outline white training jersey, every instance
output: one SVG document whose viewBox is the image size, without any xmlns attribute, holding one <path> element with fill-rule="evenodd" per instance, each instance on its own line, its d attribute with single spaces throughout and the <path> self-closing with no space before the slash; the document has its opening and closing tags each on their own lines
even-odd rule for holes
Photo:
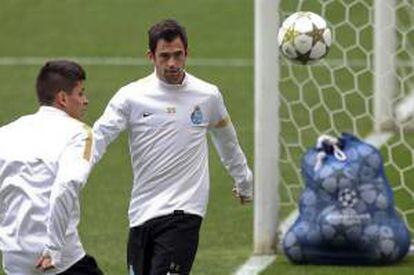
<svg viewBox="0 0 414 275">
<path fill-rule="evenodd" d="M 36 114 L 24 116 L 9 124 L 0 128 L 0 247 L 3 253 L 3 264 L 7 274 L 38 274 L 35 268 L 36 261 L 45 251 L 51 255 L 56 267 L 51 273 L 64 271 L 83 257 L 85 253 L 80 241 L 77 230 L 80 214 L 78 194 L 86 181 L 91 166 L 90 162 L 93 138 L 91 129 L 80 121 L 76 120 L 57 108 L 42 106 Z"/>
<path fill-rule="evenodd" d="M 123 131 L 127 129 L 129 136 L 129 144 L 133 173 L 133 184 L 129 212 L 130 227 L 137 226 L 152 218 L 173 213 L 174 210 L 182 210 L 187 213 L 195 214 L 203 217 L 205 215 L 209 191 L 208 151 L 206 133 L 210 130 L 223 163 L 237 182 L 243 182 L 251 179 L 251 173 L 247 165 L 245 157 L 238 143 L 234 129 L 230 122 L 222 97 L 217 87 L 186 73 L 182 84 L 176 85 L 167 84 L 158 79 L 155 72 L 147 77 L 122 87 L 110 101 L 104 113 L 93 127 L 95 149 L 94 162 L 98 161 L 106 151 L 106 147 Z M 213 129 L 218 128 L 226 129 L 227 135 Z"/>
</svg>

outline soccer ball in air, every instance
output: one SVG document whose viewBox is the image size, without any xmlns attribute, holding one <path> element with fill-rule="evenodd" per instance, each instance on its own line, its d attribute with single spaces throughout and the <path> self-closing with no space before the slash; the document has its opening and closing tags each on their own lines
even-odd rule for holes
<svg viewBox="0 0 414 275">
<path fill-rule="evenodd" d="M 320 16 L 311 12 L 296 12 L 288 17 L 283 23 L 278 32 L 278 42 L 280 50 L 284 56 L 293 61 L 303 64 L 309 64 L 326 56 L 332 41 L 332 35 L 330 30 L 327 26 L 326 21 Z"/>
</svg>

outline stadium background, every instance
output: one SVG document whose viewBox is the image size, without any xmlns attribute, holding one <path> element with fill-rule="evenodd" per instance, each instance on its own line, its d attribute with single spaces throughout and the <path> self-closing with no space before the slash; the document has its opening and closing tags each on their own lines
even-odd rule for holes
<svg viewBox="0 0 414 275">
<path fill-rule="evenodd" d="M 38 58 L 47 57 L 77 57 L 86 70 L 88 79 L 86 85 L 90 105 L 86 120 L 89 125 L 97 119 L 116 90 L 124 84 L 146 75 L 152 71 L 152 64 L 130 65 L 130 57 L 137 59 L 137 64 L 144 59 L 147 46 L 147 30 L 150 25 L 163 18 L 172 17 L 180 21 L 187 29 L 189 37 L 190 57 L 187 68 L 189 72 L 218 85 L 221 89 L 238 132 L 240 141 L 252 167 L 253 164 L 253 1 L 242 0 L 61 0 L 0 0 L 0 97 L 0 126 L 5 124 L 24 114 L 35 112 L 38 108 L 34 89 L 35 77 L 41 65 Z M 84 246 L 88 252 L 96 257 L 106 274 L 125 274 L 125 248 L 128 229 L 127 212 L 131 186 L 131 172 L 125 132 L 110 148 L 103 159 L 92 173 L 89 182 L 82 195 L 82 214 L 80 230 Z M 215 151 L 211 150 L 210 168 L 212 181 L 208 213 L 202 227 L 200 244 L 192 274 L 230 274 L 250 256 L 252 249 L 252 206 L 242 207 L 231 196 L 232 181 L 220 164 Z M 281 256 L 264 274 L 303 274 L 330 274 L 334 272 L 342 274 L 360 274 L 371 272 L 375 274 L 408 273 L 412 267 L 411 259 L 393 267 L 371 268 L 327 267 L 301 267 L 291 265 Z M 103 64 L 109 57 L 124 57 L 118 65 Z M 95 57 L 87 62 L 85 57 Z"/>
</svg>

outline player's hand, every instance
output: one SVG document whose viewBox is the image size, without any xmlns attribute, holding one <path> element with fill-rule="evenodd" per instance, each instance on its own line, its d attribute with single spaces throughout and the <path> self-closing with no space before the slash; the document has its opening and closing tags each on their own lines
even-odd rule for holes
<svg viewBox="0 0 414 275">
<path fill-rule="evenodd" d="M 36 269 L 37 269 L 43 272 L 46 271 L 50 270 L 54 268 L 55 268 L 51 257 L 46 255 L 47 256 L 41 256 L 38 260 L 36 264 Z"/>
<path fill-rule="evenodd" d="M 240 203 L 243 205 L 251 202 L 252 200 L 252 196 L 245 196 L 240 194 L 237 190 L 236 186 L 234 186 L 232 190 L 233 196 L 238 199 L 239 199 Z"/>
<path fill-rule="evenodd" d="M 239 199 L 241 204 L 243 205 L 252 201 L 253 195 L 253 176 L 250 170 L 248 168 L 247 173 L 247 174 L 244 180 L 240 182 L 236 182 L 233 187 L 232 191 L 234 196 Z"/>
</svg>

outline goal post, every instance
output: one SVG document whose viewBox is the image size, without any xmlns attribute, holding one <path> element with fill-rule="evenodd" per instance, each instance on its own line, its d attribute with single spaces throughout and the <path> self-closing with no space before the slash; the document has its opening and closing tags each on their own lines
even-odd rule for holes
<svg viewBox="0 0 414 275">
<path fill-rule="evenodd" d="M 277 226 L 279 206 L 278 189 L 278 182 L 280 177 L 278 164 L 279 154 L 279 146 L 277 142 L 279 134 L 278 112 L 279 100 L 277 87 L 279 70 L 276 32 L 279 21 L 277 11 L 279 4 L 279 0 L 255 0 L 255 42 L 254 63 L 255 121 L 255 162 L 254 223 L 254 254 L 273 254 L 276 252 L 277 240 Z"/>
</svg>

